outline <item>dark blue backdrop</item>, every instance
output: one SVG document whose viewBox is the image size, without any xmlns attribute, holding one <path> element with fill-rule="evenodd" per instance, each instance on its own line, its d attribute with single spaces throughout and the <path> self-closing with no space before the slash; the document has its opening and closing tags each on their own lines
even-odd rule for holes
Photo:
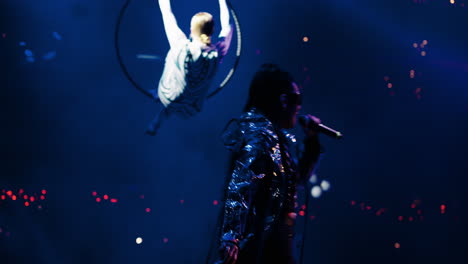
<svg viewBox="0 0 468 264">
<path fill-rule="evenodd" d="M 161 108 L 135 90 L 120 71 L 115 55 L 113 36 L 116 19 L 123 0 L 1 1 L 0 50 L 2 67 L 0 117 L 1 171 L 0 186 L 7 198 L 0 201 L 0 263 L 171 263 L 202 263 L 207 252 L 220 204 L 216 205 L 227 169 L 227 154 L 218 138 L 227 121 L 240 113 L 245 102 L 250 79 L 260 64 L 273 61 L 291 72 L 304 89 L 304 112 L 319 116 L 323 122 L 344 132 L 346 138 L 341 141 L 321 138 L 327 152 L 318 171 L 319 178 L 329 180 L 333 187 L 319 199 L 312 199 L 306 245 L 305 263 L 465 263 L 467 243 L 464 236 L 466 217 L 462 196 L 466 187 L 468 108 L 467 8 L 462 0 L 451 1 L 397 0 L 232 1 L 238 12 L 243 32 L 243 57 L 233 80 L 218 96 L 206 102 L 203 112 L 189 120 L 171 119 L 155 138 L 144 135 L 145 126 Z M 164 60 L 137 60 L 137 54 L 164 56 L 168 49 L 157 1 L 132 0 L 122 24 L 121 43 L 123 58 L 137 82 L 148 89 L 157 86 Z M 217 0 L 173 0 L 172 5 L 180 26 L 188 33 L 190 17 L 197 11 L 208 11 L 218 16 Z M 19 189 L 38 198 L 43 188 L 47 198 L 25 206 L 21 195 L 15 202 L 5 192 L 9 190 L 19 194 Z M 226 74 L 233 60 L 234 46 L 219 72 Z M 105 200 L 97 203 L 93 191 L 101 198 L 106 194 L 119 200 L 116 204 Z M 135 244 L 136 237 L 143 237 L 143 244 Z M 410 77 L 410 70 L 415 70 L 415 78 Z M 379 208 L 387 208 L 377 217 Z M 441 204 L 447 208 L 442 215 Z"/>
</svg>

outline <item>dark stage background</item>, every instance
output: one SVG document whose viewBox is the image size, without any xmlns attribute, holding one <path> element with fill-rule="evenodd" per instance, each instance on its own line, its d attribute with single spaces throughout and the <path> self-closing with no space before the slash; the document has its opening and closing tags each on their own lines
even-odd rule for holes
<svg viewBox="0 0 468 264">
<path fill-rule="evenodd" d="M 144 136 L 145 127 L 161 108 L 134 89 L 121 72 L 115 55 L 113 35 L 117 16 L 124 0 L 1 0 L 0 7 L 1 104 L 0 155 L 0 263 L 204 263 L 218 214 L 222 186 L 227 170 L 228 152 L 223 148 L 219 135 L 229 119 L 239 114 L 245 102 L 250 79 L 260 64 L 274 61 L 293 73 L 305 96 L 303 112 L 319 116 L 323 122 L 342 131 L 346 138 L 340 141 L 322 137 L 326 151 L 317 174 L 320 182 L 326 179 L 332 186 L 318 198 L 312 198 L 308 218 L 299 216 L 299 228 L 306 219 L 308 225 L 304 263 L 467 263 L 466 201 L 463 197 L 467 186 L 468 72 L 468 8 L 463 1 L 397 0 L 289 0 L 232 1 L 238 12 L 243 34 L 243 55 L 233 81 L 215 98 L 206 102 L 203 112 L 189 120 L 173 119 L 166 122 L 156 137 Z M 147 89 L 155 87 L 159 79 L 168 47 L 157 1 L 133 0 L 122 23 L 121 44 L 123 57 L 134 78 Z M 188 33 L 190 16 L 204 9 L 218 16 L 217 0 L 173 0 L 172 5 L 180 26 Z M 220 69 L 220 75 L 225 75 L 233 61 L 236 39 L 229 55 Z"/>
</svg>

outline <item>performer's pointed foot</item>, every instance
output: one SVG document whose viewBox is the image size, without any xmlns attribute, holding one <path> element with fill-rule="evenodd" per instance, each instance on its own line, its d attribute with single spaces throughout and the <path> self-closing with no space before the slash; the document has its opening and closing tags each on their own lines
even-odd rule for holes
<svg viewBox="0 0 468 264">
<path fill-rule="evenodd" d="M 149 127 L 145 132 L 145 134 L 152 136 L 155 136 L 157 133 L 157 129 Z"/>
</svg>

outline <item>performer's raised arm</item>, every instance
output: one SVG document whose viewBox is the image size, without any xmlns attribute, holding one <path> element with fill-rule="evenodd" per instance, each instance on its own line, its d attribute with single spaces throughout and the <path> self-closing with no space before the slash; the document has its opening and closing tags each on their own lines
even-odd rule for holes
<svg viewBox="0 0 468 264">
<path fill-rule="evenodd" d="M 170 0 L 158 0 L 163 19 L 164 25 L 165 30 L 167 38 L 172 49 L 179 41 L 184 40 L 187 38 L 185 34 L 183 32 L 178 26 L 176 19 L 172 11 L 171 7 Z"/>
<path fill-rule="evenodd" d="M 222 57 L 226 55 L 230 45 L 232 38 L 232 34 L 233 32 L 232 27 L 229 22 L 230 21 L 230 17 L 229 10 L 227 5 L 226 0 L 219 0 L 220 14 L 221 27 L 221 31 L 219 35 L 219 38 L 224 38 L 224 40 L 218 45 L 218 49 Z"/>
<path fill-rule="evenodd" d="M 227 6 L 226 0 L 219 0 L 220 11 L 221 31 L 219 37 L 227 37 L 231 32 L 231 26 L 229 22 L 230 21 L 230 17 L 229 10 Z"/>
</svg>

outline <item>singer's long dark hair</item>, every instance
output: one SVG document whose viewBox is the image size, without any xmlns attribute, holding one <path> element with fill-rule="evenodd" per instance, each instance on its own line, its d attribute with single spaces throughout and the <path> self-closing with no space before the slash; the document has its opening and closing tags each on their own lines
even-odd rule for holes
<svg viewBox="0 0 468 264">
<path fill-rule="evenodd" d="M 291 93 L 292 88 L 291 84 L 295 81 L 294 80 L 291 74 L 281 69 L 278 65 L 270 63 L 261 65 L 260 69 L 256 72 L 251 82 L 249 92 L 249 96 L 246 104 L 244 110 L 247 111 L 252 108 L 255 108 L 267 116 L 276 116 L 280 110 L 280 96 L 283 94 L 287 94 Z"/>
</svg>

